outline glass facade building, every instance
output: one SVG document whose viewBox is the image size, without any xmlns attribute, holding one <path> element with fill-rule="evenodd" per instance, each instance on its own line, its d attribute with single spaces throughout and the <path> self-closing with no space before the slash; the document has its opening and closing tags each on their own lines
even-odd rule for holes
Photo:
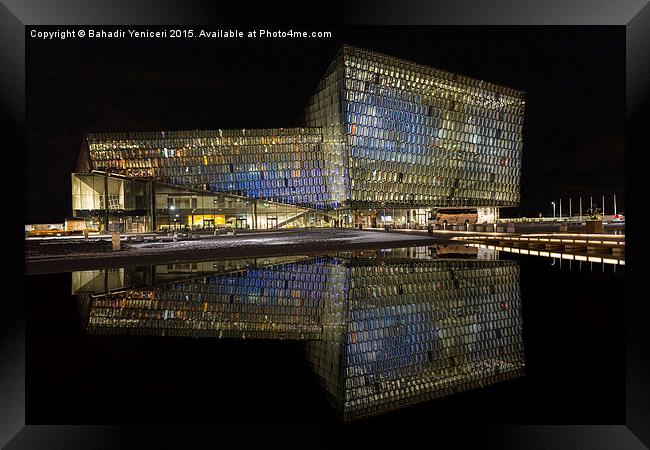
<svg viewBox="0 0 650 450">
<path fill-rule="evenodd" d="M 86 218 L 86 228 L 95 231 L 118 231 L 124 233 L 140 233 L 155 230 L 214 230 L 227 227 L 237 229 L 261 229 L 303 227 L 323 224 L 329 217 L 319 210 L 253 198 L 197 189 L 182 185 L 174 185 L 151 179 L 147 180 L 95 171 L 91 173 L 72 173 L 72 204 L 74 218 Z"/>
<path fill-rule="evenodd" d="M 519 266 L 517 262 L 475 258 L 442 259 L 422 247 L 385 253 L 375 250 L 360 252 L 339 252 L 320 257 L 290 256 L 75 272 L 72 283 L 88 333 L 268 339 L 293 339 L 306 341 L 307 360 L 331 401 L 346 421 L 378 414 L 428 400 L 522 376 L 524 368 Z"/>
<path fill-rule="evenodd" d="M 494 211 L 485 217 L 496 217 L 497 208 L 515 206 L 519 204 L 524 105 L 524 92 L 447 72 L 367 50 L 343 46 L 327 70 L 305 110 L 300 128 L 104 133 L 89 134 L 84 141 L 77 172 L 103 171 L 140 179 L 157 180 L 173 185 L 320 210 L 336 210 L 337 223 L 345 226 L 363 222 L 374 226 L 379 215 L 382 222 L 423 224 L 433 208 L 470 208 Z M 367 210 L 364 219 L 359 213 Z"/>
<path fill-rule="evenodd" d="M 99 170 L 139 178 L 156 179 L 167 183 L 199 189 L 273 201 L 319 209 L 330 209 L 338 207 L 337 187 L 329 184 L 337 179 L 329 175 L 329 154 L 319 128 L 282 128 L 276 129 L 229 130 L 113 133 L 88 134 L 82 150 L 84 157 L 80 162 L 78 171 Z"/>
<path fill-rule="evenodd" d="M 338 143 L 334 150 L 344 163 L 344 182 L 347 200 L 353 208 L 381 205 L 399 207 L 496 207 L 517 206 L 519 199 L 524 103 L 523 92 L 439 70 L 382 54 L 344 45 L 331 64 L 306 109 L 306 125 L 321 127 L 330 140 Z"/>
</svg>

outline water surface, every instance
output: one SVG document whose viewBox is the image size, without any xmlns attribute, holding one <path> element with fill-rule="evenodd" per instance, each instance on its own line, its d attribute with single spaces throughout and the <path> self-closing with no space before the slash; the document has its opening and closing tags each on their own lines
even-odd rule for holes
<svg viewBox="0 0 650 450">
<path fill-rule="evenodd" d="M 559 260 L 510 254 L 489 249 L 463 246 L 435 246 L 382 250 L 340 251 L 321 255 L 254 258 L 104 269 L 30 277 L 28 317 L 28 414 L 32 421 L 98 423 L 221 422 L 371 423 L 436 420 L 505 423 L 536 423 L 559 416 L 569 424 L 589 417 L 595 422 L 622 417 L 623 407 L 622 312 L 624 267 L 606 265 L 571 267 Z"/>
</svg>

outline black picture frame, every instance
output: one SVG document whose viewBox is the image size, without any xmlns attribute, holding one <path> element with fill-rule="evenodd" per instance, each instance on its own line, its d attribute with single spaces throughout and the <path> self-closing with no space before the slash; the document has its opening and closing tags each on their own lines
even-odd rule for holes
<svg viewBox="0 0 650 450">
<path fill-rule="evenodd" d="M 432 442 L 452 439 L 455 448 L 471 442 L 492 448 L 542 448 L 638 449 L 650 446 L 650 358 L 648 354 L 648 330 L 643 293 L 641 257 L 637 259 L 635 245 L 643 237 L 634 224 L 643 208 L 636 208 L 634 201 L 647 188 L 635 186 L 631 171 L 647 146 L 645 135 L 648 119 L 650 32 L 650 6 L 643 0 L 631 0 L 614 2 L 577 0 L 553 3 L 538 1 L 496 1 L 448 0 L 432 2 L 382 2 L 357 1 L 319 7 L 316 19 L 319 23 L 427 25 L 598 25 L 624 26 L 626 30 L 627 131 L 626 135 L 627 257 L 626 315 L 627 319 L 626 380 L 626 422 L 619 424 L 600 424 L 500 426 L 486 426 L 479 430 L 436 430 L 421 430 Z M 312 447 L 350 444 L 338 441 L 327 429 L 306 427 L 298 431 L 276 427 L 251 431 L 246 426 L 222 428 L 217 425 L 173 427 L 144 426 L 25 424 L 25 324 L 24 306 L 20 295 L 5 295 L 0 342 L 0 445 L 9 449 L 137 448 L 188 448 L 204 441 L 219 447 L 227 438 L 240 445 L 274 443 L 286 446 L 300 434 L 305 436 L 294 444 Z M 237 23 L 242 19 L 268 23 L 273 16 L 280 22 L 307 23 L 315 21 L 313 14 L 299 19 L 295 7 L 285 15 L 273 5 L 263 6 L 261 10 L 251 11 L 241 4 L 239 10 L 226 7 L 224 3 L 203 1 L 146 1 L 13 0 L 0 3 L 0 78 L 2 121 L 7 127 L 5 136 L 9 148 L 20 149 L 24 142 L 25 112 L 25 26 L 30 25 L 68 24 L 73 25 Z M 384 435 L 358 437 L 367 444 L 376 439 L 385 444 Z M 10 264 L 18 278 L 23 267 L 19 264 Z M 22 236 L 21 223 L 11 230 Z M 392 437 L 400 434 L 398 430 L 386 430 Z M 404 434 L 403 445 L 411 438 Z"/>
</svg>

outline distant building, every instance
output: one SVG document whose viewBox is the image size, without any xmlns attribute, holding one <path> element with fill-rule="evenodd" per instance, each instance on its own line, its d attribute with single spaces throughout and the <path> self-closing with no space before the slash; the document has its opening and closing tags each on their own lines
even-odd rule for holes
<svg viewBox="0 0 650 450">
<path fill-rule="evenodd" d="M 96 171 L 142 180 L 157 181 L 204 193 L 219 193 L 245 198 L 258 205 L 260 201 L 283 205 L 284 210 L 260 216 L 256 211 L 224 216 L 224 222 L 241 219 L 238 225 L 250 228 L 271 228 L 287 226 L 424 225 L 435 208 L 464 208 L 476 210 L 480 221 L 494 221 L 498 216 L 498 208 L 515 206 L 519 204 L 524 104 L 523 92 L 362 49 L 344 46 L 335 57 L 306 108 L 300 128 L 152 132 L 90 133 L 84 141 L 77 171 L 81 173 Z M 192 207 L 176 209 L 179 218 L 174 225 L 153 213 L 160 205 L 152 205 L 146 216 L 138 215 L 115 199 L 121 195 L 107 187 L 104 202 L 89 209 L 77 202 L 73 207 L 75 216 L 93 218 L 105 225 L 129 230 L 126 217 L 133 217 L 148 230 L 175 226 L 195 228 L 205 226 L 204 216 L 218 212 L 209 208 L 197 213 Z M 154 193 L 148 190 L 145 197 L 151 199 Z"/>
</svg>

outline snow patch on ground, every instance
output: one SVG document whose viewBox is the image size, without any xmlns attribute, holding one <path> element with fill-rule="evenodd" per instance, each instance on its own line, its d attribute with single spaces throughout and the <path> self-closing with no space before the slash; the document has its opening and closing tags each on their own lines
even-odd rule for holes
<svg viewBox="0 0 650 450">
<path fill-rule="evenodd" d="M 299 230 L 285 232 L 250 234 L 236 236 L 206 237 L 195 240 L 168 242 L 144 243 L 130 243 L 130 249 L 118 252 L 100 253 L 74 252 L 63 255 L 44 254 L 27 258 L 29 260 L 68 258 L 82 257 L 87 258 L 109 258 L 113 256 L 162 255 L 195 250 L 231 250 L 235 253 L 239 249 L 261 248 L 268 247 L 308 245 L 316 248 L 328 243 L 344 244 L 349 243 L 356 243 L 360 244 L 421 240 L 426 241 L 431 239 L 425 236 L 370 231 L 335 229 L 325 229 L 323 230 Z"/>
</svg>

